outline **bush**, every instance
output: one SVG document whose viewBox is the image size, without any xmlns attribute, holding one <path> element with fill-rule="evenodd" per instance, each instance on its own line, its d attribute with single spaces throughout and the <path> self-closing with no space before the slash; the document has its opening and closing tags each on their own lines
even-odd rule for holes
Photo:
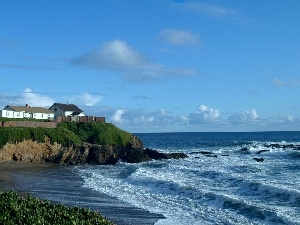
<svg viewBox="0 0 300 225">
<path fill-rule="evenodd" d="M 112 225 L 113 223 L 103 217 L 98 213 L 90 210 L 76 207 L 68 207 L 61 204 L 53 204 L 48 201 L 38 199 L 28 195 L 24 199 L 23 197 L 19 197 L 17 193 L 13 191 L 0 193 L 0 224 L 13 225 L 39 224 L 52 225 L 60 225 L 64 224 L 66 225 L 70 224 L 75 225 L 80 224 L 85 225 Z"/>
<path fill-rule="evenodd" d="M 88 142 L 94 144 L 104 145 L 109 144 L 120 146 L 126 146 L 131 140 L 130 141 L 131 134 L 127 132 L 120 129 L 114 125 L 110 123 L 85 122 L 79 123 L 69 122 L 59 123 L 59 127 L 67 129 L 73 132 L 84 142 Z"/>
</svg>

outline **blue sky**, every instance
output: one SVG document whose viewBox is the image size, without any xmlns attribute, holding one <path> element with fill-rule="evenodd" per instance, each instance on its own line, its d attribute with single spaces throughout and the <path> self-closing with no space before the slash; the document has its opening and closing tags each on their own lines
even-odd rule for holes
<svg viewBox="0 0 300 225">
<path fill-rule="evenodd" d="M 241 1 L 237 0 L 209 1 L 179 1 L 163 0 L 141 1 L 136 0 L 86 1 L 72 0 L 32 1 L 13 1 L 5 0 L 0 2 L 0 108 L 10 105 L 50 106 L 55 102 L 76 104 L 88 115 L 105 116 L 107 122 L 112 122 L 121 128 L 131 132 L 223 131 L 257 131 L 300 130 L 300 4 L 299 0 Z"/>
</svg>

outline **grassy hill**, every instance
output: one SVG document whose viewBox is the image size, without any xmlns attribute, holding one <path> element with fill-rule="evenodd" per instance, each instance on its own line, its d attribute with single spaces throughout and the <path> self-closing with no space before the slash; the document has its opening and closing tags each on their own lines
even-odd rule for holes
<svg viewBox="0 0 300 225">
<path fill-rule="evenodd" d="M 45 137 L 49 138 L 51 143 L 56 142 L 65 146 L 69 146 L 73 144 L 79 144 L 83 142 L 88 142 L 94 144 L 98 144 L 103 145 L 110 144 L 118 146 L 126 146 L 126 144 L 130 142 L 130 138 L 131 134 L 127 132 L 120 129 L 114 125 L 109 123 L 101 123 L 89 122 L 81 123 L 67 122 L 63 122 L 58 124 L 57 128 L 41 128 L 19 127 L 0 127 L 0 148 L 4 146 L 5 144 L 10 143 L 22 142 L 22 141 L 30 139 L 41 143 L 45 142 Z"/>
</svg>

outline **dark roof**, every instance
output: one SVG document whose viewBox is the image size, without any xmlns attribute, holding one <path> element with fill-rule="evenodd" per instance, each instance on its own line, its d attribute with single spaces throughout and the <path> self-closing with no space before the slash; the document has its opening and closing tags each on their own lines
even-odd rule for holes
<svg viewBox="0 0 300 225">
<path fill-rule="evenodd" d="M 56 107 L 58 107 L 64 111 L 67 112 L 65 111 L 79 112 L 83 112 L 83 110 L 82 110 L 75 105 L 73 104 L 65 104 L 59 103 L 55 103 L 53 104 L 58 106 Z"/>
<path fill-rule="evenodd" d="M 17 106 L 13 106 L 9 105 L 4 108 L 7 109 L 9 108 L 13 110 L 14 111 L 18 112 L 35 113 L 54 114 L 53 113 L 53 112 L 46 108 L 40 107 L 33 107 Z"/>
<path fill-rule="evenodd" d="M 82 112 L 74 112 L 70 115 L 77 116 Z"/>
</svg>

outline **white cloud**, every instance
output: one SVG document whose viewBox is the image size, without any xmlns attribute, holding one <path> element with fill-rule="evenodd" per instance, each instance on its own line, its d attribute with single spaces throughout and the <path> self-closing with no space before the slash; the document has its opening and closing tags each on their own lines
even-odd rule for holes
<svg viewBox="0 0 300 225">
<path fill-rule="evenodd" d="M 300 80 L 298 79 L 293 79 L 286 81 L 282 80 L 278 78 L 274 77 L 271 81 L 273 85 L 274 84 L 276 86 L 281 86 L 279 87 L 286 86 L 300 86 Z"/>
<path fill-rule="evenodd" d="M 237 9 L 235 9 L 216 4 L 208 3 L 197 1 L 188 0 L 181 3 L 175 4 L 174 5 L 178 10 L 189 13 L 193 13 L 197 15 L 201 15 L 213 18 L 219 18 L 223 20 L 228 20 L 233 22 L 250 28 L 257 27 L 258 23 L 257 19 L 250 18 L 246 15 L 241 12 Z"/>
<path fill-rule="evenodd" d="M 100 48 L 95 51 L 93 51 L 75 59 L 72 61 L 76 64 L 83 64 L 89 66 L 100 68 L 109 69 L 117 69 L 115 70 L 124 69 L 128 69 L 147 64 L 146 58 L 141 54 L 136 51 L 126 43 L 120 40 L 115 40 L 110 42 L 104 43 Z"/>
<path fill-rule="evenodd" d="M 103 96 L 98 94 L 91 94 L 87 92 L 84 93 L 79 95 L 73 95 L 73 96 L 68 98 L 68 101 L 73 102 L 74 102 L 79 105 L 87 106 L 92 107 L 90 106 L 94 106 L 100 102 L 103 98 Z"/>
<path fill-rule="evenodd" d="M 88 93 L 84 93 L 81 98 L 82 98 L 82 100 L 84 103 L 84 105 L 89 106 L 93 106 L 100 102 L 102 100 L 103 96 L 99 95 L 93 95 Z"/>
<path fill-rule="evenodd" d="M 237 113 L 229 117 L 229 121 L 233 123 L 247 123 L 256 121 L 258 119 L 258 115 L 256 111 L 256 109 L 249 109 L 251 110 L 240 113 Z"/>
<path fill-rule="evenodd" d="M 158 35 L 159 38 L 165 41 L 170 44 L 178 46 L 184 46 L 189 45 L 196 46 L 200 44 L 200 39 L 198 34 L 190 32 L 191 31 L 184 30 L 168 29 L 164 29 L 166 30 L 162 30 Z"/>
<path fill-rule="evenodd" d="M 112 114 L 111 120 L 116 123 L 122 123 L 123 121 L 122 116 L 125 114 L 126 110 L 120 109 L 118 110 L 116 110 L 113 115 Z"/>
<path fill-rule="evenodd" d="M 50 97 L 37 93 L 33 92 L 30 88 L 26 88 L 24 92 L 19 99 L 16 99 L 16 104 L 21 105 L 29 104 L 29 105 L 37 107 L 48 107 L 52 105 L 55 101 Z"/>
<path fill-rule="evenodd" d="M 134 122 L 141 123 L 150 123 L 154 122 L 155 119 L 154 116 L 151 116 L 147 117 L 143 115 L 140 116 L 135 118 L 134 121 Z"/>
<path fill-rule="evenodd" d="M 72 63 L 75 65 L 83 65 L 99 69 L 108 70 L 121 71 L 122 76 L 126 81 L 133 82 L 153 82 L 158 81 L 165 78 L 172 77 L 191 75 L 195 74 L 194 70 L 183 68 L 176 68 L 166 67 L 162 65 L 150 62 L 147 58 L 140 53 L 135 50 L 131 47 L 125 42 L 120 40 L 117 40 L 103 44 L 98 50 L 86 54 L 77 58 L 73 59 Z"/>
<path fill-rule="evenodd" d="M 196 113 L 191 113 L 189 116 L 189 123 L 192 124 L 205 123 L 218 122 L 220 116 L 219 111 L 219 110 L 212 108 L 209 107 L 204 105 L 200 105 Z"/>
<path fill-rule="evenodd" d="M 277 86 L 286 86 L 287 84 L 287 83 L 277 78 L 273 78 L 272 81 L 273 84 Z"/>
<path fill-rule="evenodd" d="M 281 123 L 289 123 L 293 122 L 297 120 L 295 116 L 293 115 L 281 115 L 277 117 L 277 121 Z"/>
<path fill-rule="evenodd" d="M 142 127 L 144 126 L 149 128 L 154 127 L 159 127 L 163 128 L 171 126 L 175 126 L 179 124 L 184 122 L 184 121 L 181 117 L 177 116 L 173 116 L 169 115 L 167 111 L 163 109 L 161 109 L 157 111 L 151 111 L 143 109 L 123 109 L 119 110 L 116 110 L 112 113 L 111 120 L 116 123 L 123 126 L 136 127 Z"/>
<path fill-rule="evenodd" d="M 222 6 L 214 4 L 205 3 L 197 2 L 183 2 L 185 3 L 179 5 L 183 8 L 183 9 L 191 12 L 203 14 L 208 16 L 219 17 L 230 16 L 236 13 L 236 11 L 232 9 L 226 8 Z"/>
</svg>

